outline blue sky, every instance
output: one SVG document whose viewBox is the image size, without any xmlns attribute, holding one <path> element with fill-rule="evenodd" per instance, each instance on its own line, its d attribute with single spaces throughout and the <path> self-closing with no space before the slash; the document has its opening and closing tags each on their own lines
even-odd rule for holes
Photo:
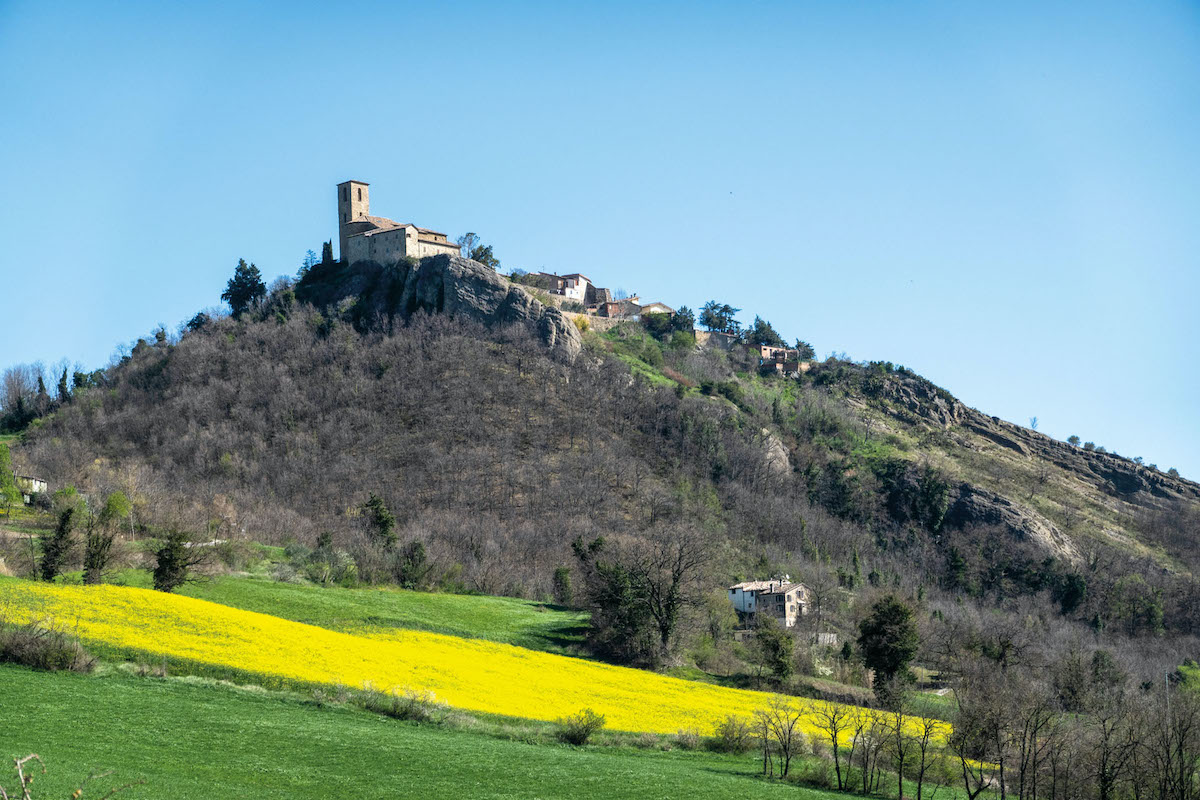
<svg viewBox="0 0 1200 800">
<path fill-rule="evenodd" d="M 1062 438 L 1072 434 L 1200 479 L 1200 313 L 1200 5 L 1193 3 L 782 3 L 300 4 L 80 4 L 0 1 L 0 265 L 9 299 L 0 318 L 1 363 L 66 359 L 100 367 L 118 346 L 215 303 L 239 256 L 256 262 L 268 277 L 294 272 L 307 250 L 336 235 L 334 184 L 352 177 L 372 183 L 372 212 L 448 232 L 478 231 L 506 267 L 585 273 L 599 283 L 694 309 L 713 297 L 771 320 L 784 335 L 859 359 L 885 359 L 910 366 L 979 409 Z"/>
</svg>

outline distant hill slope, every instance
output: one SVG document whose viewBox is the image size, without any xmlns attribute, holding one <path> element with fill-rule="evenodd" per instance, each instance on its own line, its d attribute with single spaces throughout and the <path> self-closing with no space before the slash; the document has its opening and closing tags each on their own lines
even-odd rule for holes
<svg viewBox="0 0 1200 800">
<path fill-rule="evenodd" d="M 366 553 L 356 507 L 376 492 L 397 515 L 400 540 L 424 542 L 441 585 L 515 596 L 548 597 L 555 568 L 573 563 L 569 543 L 578 536 L 638 537 L 663 525 L 716 534 L 724 544 L 715 581 L 770 572 L 836 573 L 842 586 L 873 585 L 994 601 L 1041 592 L 1070 618 L 1142 634 L 1160 624 L 1122 599 L 1151 593 L 1169 630 L 1200 628 L 1200 597 L 1192 574 L 1200 565 L 1200 486 L 1113 455 L 1084 451 L 966 408 L 948 393 L 903 368 L 829 360 L 797 380 L 758 375 L 757 360 L 745 351 L 697 350 L 686 336 L 658 342 L 634 324 L 583 337 L 581 353 L 567 359 L 540 327 L 552 314 L 521 299 L 526 316 L 492 313 L 514 297 L 500 279 L 446 258 L 419 280 L 409 264 L 391 271 L 367 266 L 307 278 L 243 320 L 215 319 L 173 342 L 141 345 L 108 375 L 108 387 L 88 390 L 28 430 L 16 458 L 58 486 L 123 487 L 134 497 L 140 520 L 208 531 L 208 535 L 310 543 L 325 529 L 344 547 Z M 492 312 L 452 311 L 446 292 Z"/>
</svg>

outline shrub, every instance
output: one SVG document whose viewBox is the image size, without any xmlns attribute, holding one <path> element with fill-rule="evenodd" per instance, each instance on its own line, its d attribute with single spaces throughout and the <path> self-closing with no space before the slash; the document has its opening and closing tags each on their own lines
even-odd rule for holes
<svg viewBox="0 0 1200 800">
<path fill-rule="evenodd" d="M 420 723 L 431 722 L 439 722 L 444 719 L 447 707 L 444 703 L 438 701 L 433 692 L 405 689 L 401 692 L 394 691 L 386 693 L 368 689 L 355 698 L 357 704 L 366 709 L 396 719 Z"/>
<path fill-rule="evenodd" d="M 648 340 L 643 347 L 640 356 L 643 361 L 652 366 L 662 366 L 663 362 L 663 355 L 659 346 Z"/>
<path fill-rule="evenodd" d="M 347 587 L 356 585 L 358 577 L 358 568 L 354 559 L 346 550 L 327 548 L 320 548 L 313 552 L 305 565 L 305 571 L 308 578 L 314 582 L 324 584 L 334 584 Z"/>
<path fill-rule="evenodd" d="M 17 624 L 0 619 L 0 663 L 16 663 L 36 669 L 51 671 L 66 670 L 85 673 L 93 670 L 96 661 L 80 644 L 76 639 L 52 623 L 45 625 L 36 622 Z"/>
<path fill-rule="evenodd" d="M 556 736 L 560 742 L 578 746 L 586 744 L 593 734 L 604 727 L 606 719 L 603 715 L 598 714 L 589 708 L 560 719 L 557 722 Z"/>
<path fill-rule="evenodd" d="M 677 330 L 672 335 L 668 347 L 674 350 L 689 350 L 695 348 L 695 334 L 689 331 Z"/>
<path fill-rule="evenodd" d="M 699 733 L 696 729 L 680 729 L 675 736 L 675 745 L 683 750 L 689 751 L 696 750 L 700 747 L 701 741 L 701 737 Z"/>
<path fill-rule="evenodd" d="M 553 593 L 554 601 L 560 605 L 568 606 L 572 603 L 574 595 L 571 578 L 571 573 L 569 568 L 565 566 L 561 566 L 556 568 L 553 574 Z"/>
<path fill-rule="evenodd" d="M 797 783 L 818 788 L 831 790 L 837 788 L 835 777 L 832 772 L 832 765 L 824 759 L 818 759 L 793 763 L 789 778 Z"/>
<path fill-rule="evenodd" d="M 711 749 L 720 752 L 739 754 L 744 754 L 753 748 L 753 738 L 751 726 L 746 718 L 731 714 L 716 726 L 713 738 L 710 743 Z"/>
<path fill-rule="evenodd" d="M 590 322 L 584 317 L 573 317 L 573 322 L 580 332 L 587 332 L 590 328 Z"/>
</svg>

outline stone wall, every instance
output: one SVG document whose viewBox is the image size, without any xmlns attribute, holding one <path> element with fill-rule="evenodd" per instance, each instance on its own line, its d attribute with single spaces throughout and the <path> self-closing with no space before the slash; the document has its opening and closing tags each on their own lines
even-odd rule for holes
<svg viewBox="0 0 1200 800">
<path fill-rule="evenodd" d="M 728 351 L 732 349 L 737 342 L 737 338 L 729 334 L 714 332 L 695 330 L 696 345 L 703 348 L 714 347 Z"/>
</svg>

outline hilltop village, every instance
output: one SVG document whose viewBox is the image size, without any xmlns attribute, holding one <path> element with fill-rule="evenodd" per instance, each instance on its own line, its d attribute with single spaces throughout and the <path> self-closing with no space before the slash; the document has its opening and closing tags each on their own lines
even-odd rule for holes
<svg viewBox="0 0 1200 800">
<path fill-rule="evenodd" d="M 507 278 L 536 292 L 543 301 L 559 309 L 582 327 L 604 330 L 622 322 L 642 322 L 656 316 L 658 323 L 679 330 L 681 325 L 693 334 L 697 346 L 729 349 L 740 344 L 756 348 L 760 367 L 764 370 L 787 376 L 795 376 L 808 370 L 813 353 L 803 342 L 790 349 L 781 340 L 757 341 L 747 337 L 733 317 L 734 309 L 718 309 L 711 320 L 701 319 L 707 330 L 696 329 L 692 312 L 655 301 L 645 302 L 640 297 L 602 287 L 585 275 L 578 273 L 529 272 L 514 270 Z M 372 262 L 382 265 L 392 264 L 404 258 L 418 259 L 441 254 L 471 257 L 465 237 L 455 242 L 450 241 L 447 234 L 410 223 L 403 223 L 370 214 L 370 186 L 364 181 L 350 180 L 337 184 L 337 197 L 340 258 L 344 263 Z M 687 319 L 675 319 L 682 310 Z"/>
</svg>

